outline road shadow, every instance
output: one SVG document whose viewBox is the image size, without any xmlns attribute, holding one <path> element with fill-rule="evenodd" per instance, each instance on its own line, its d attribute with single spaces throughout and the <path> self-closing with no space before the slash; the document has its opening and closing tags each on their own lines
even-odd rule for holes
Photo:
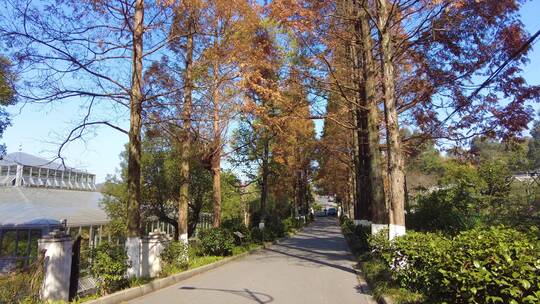
<svg viewBox="0 0 540 304">
<path fill-rule="evenodd" d="M 289 253 L 287 252 L 278 250 L 274 248 L 266 248 L 266 251 L 268 251 L 292 257 L 311 262 L 317 264 L 330 267 L 337 269 L 354 274 L 356 274 L 356 272 L 352 269 L 348 267 L 343 266 L 330 263 L 326 262 L 326 261 L 302 255 Z"/>
<path fill-rule="evenodd" d="M 238 290 L 221 289 L 209 288 L 202 288 L 190 286 L 183 286 L 178 289 L 183 290 L 192 290 L 196 291 L 215 292 L 220 292 L 232 294 L 246 299 L 251 300 L 255 303 L 262 304 L 270 303 L 274 301 L 274 298 L 270 295 L 263 293 L 259 292 L 255 292 L 248 289 Z"/>
</svg>

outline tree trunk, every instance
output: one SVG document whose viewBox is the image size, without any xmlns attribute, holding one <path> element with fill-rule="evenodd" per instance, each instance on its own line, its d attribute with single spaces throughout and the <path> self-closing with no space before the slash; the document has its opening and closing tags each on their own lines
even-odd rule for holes
<svg viewBox="0 0 540 304">
<path fill-rule="evenodd" d="M 392 239 L 397 236 L 404 235 L 405 231 L 404 202 L 405 204 L 404 185 L 404 163 L 401 148 L 398 119 L 398 115 L 395 94 L 395 82 L 394 67 L 392 62 L 393 56 L 393 47 L 390 30 L 388 5 L 386 0 L 377 0 L 378 18 L 378 24 L 380 40 L 380 49 L 382 65 L 383 90 L 387 140 L 390 207 L 390 229 L 389 238 Z"/>
<path fill-rule="evenodd" d="M 142 88 L 142 79 L 143 35 L 144 7 L 144 0 L 136 0 L 135 5 L 135 11 L 133 23 L 133 43 L 131 93 L 130 96 L 130 120 L 129 141 L 128 164 L 128 177 L 127 175 L 128 191 L 127 224 L 127 237 L 140 237 L 140 210 L 139 210 L 141 195 L 141 137 L 142 117 L 141 119 L 143 97 Z"/>
<path fill-rule="evenodd" d="M 221 223 L 221 178 L 220 173 L 221 175 L 220 164 L 220 156 L 216 156 L 217 159 L 214 161 L 212 161 L 212 167 L 213 189 L 213 198 L 214 202 L 213 211 L 213 227 L 220 227 Z M 221 153 L 219 151 L 215 153 Z"/>
<path fill-rule="evenodd" d="M 180 170 L 181 180 L 178 216 L 179 239 L 180 239 L 187 243 L 188 237 L 188 207 L 190 196 L 189 190 L 190 180 L 190 164 L 189 164 L 191 156 L 191 131 L 192 91 L 193 87 L 192 78 L 193 43 L 193 20 L 191 20 L 192 16 L 189 16 L 189 33 L 187 37 L 185 66 L 184 85 L 184 98 L 182 118 L 183 120 L 183 141 L 181 145 L 181 161 Z"/>
<path fill-rule="evenodd" d="M 362 48 L 359 38 L 360 28 L 359 20 L 357 19 L 354 23 L 353 29 L 356 34 L 356 38 L 350 46 L 349 51 L 349 56 L 353 63 L 353 67 L 351 74 L 354 78 L 354 87 L 356 87 L 355 98 L 355 104 L 353 105 L 355 116 L 355 130 L 356 134 L 354 143 L 356 154 L 356 193 L 357 199 L 355 211 L 355 224 L 369 225 L 371 221 L 370 182 L 369 177 L 369 163 L 368 120 L 367 105 L 364 97 L 363 90 L 364 83 L 362 77 L 362 63 L 359 57 L 359 52 Z M 358 13 L 360 9 L 356 0 L 351 0 L 349 13 L 353 16 L 358 17 Z"/>
<path fill-rule="evenodd" d="M 220 117 L 219 113 L 220 109 L 219 90 L 219 68 L 217 58 L 214 58 L 213 67 L 213 80 L 214 80 L 212 96 L 213 100 L 213 132 L 214 136 L 213 141 L 213 151 L 211 163 L 211 167 L 213 182 L 213 198 L 214 202 L 213 211 L 213 227 L 220 227 L 221 223 L 221 203 L 222 205 L 221 196 L 221 148 L 221 140 Z M 214 47 L 217 48 L 217 43 L 214 43 Z M 217 40 L 217 29 L 215 33 Z"/>
<path fill-rule="evenodd" d="M 380 139 L 379 132 L 379 126 L 380 122 L 379 115 L 379 110 L 376 98 L 375 76 L 375 67 L 372 50 L 373 44 L 368 17 L 365 10 L 368 2 L 364 0 L 359 10 L 360 31 L 361 43 L 362 71 L 364 82 L 363 95 L 367 108 L 368 154 L 369 166 L 370 198 L 372 210 L 372 233 L 374 234 L 388 225 L 387 210 L 384 194 L 384 188 L 382 172 L 382 163 L 381 154 L 379 150 Z"/>
<path fill-rule="evenodd" d="M 261 192 L 260 209 L 261 217 L 260 221 L 265 221 L 267 204 L 268 196 L 268 187 L 269 165 L 269 140 L 266 134 L 267 131 L 265 129 L 265 137 L 264 135 L 262 166 L 262 175 Z"/>
</svg>

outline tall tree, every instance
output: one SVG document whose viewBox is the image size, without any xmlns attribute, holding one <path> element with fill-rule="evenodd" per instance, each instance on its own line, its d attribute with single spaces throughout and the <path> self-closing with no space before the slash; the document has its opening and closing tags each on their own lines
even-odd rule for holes
<svg viewBox="0 0 540 304">
<path fill-rule="evenodd" d="M 180 159 L 181 163 L 180 172 L 182 179 L 180 190 L 178 214 L 178 224 L 180 239 L 187 243 L 188 239 L 188 206 L 190 198 L 189 187 L 190 167 L 189 163 L 192 151 L 191 138 L 192 102 L 193 78 L 193 59 L 195 26 L 194 13 L 193 8 L 188 8 L 187 25 L 188 34 L 185 49 L 186 55 L 184 71 L 184 93 L 182 119 L 182 135 L 183 139 Z"/>
<path fill-rule="evenodd" d="M 128 170 L 127 182 L 128 184 L 128 198 L 127 237 L 140 237 L 140 209 L 139 209 L 141 194 L 141 144 L 142 110 L 143 97 L 142 86 L 142 76 L 143 68 L 142 64 L 143 52 L 144 12 L 144 0 L 136 0 L 135 2 L 133 23 L 131 24 L 133 36 L 133 48 L 132 57 L 133 61 L 132 68 L 132 74 L 130 98 L 130 124 L 129 137 Z"/>
<path fill-rule="evenodd" d="M 130 144 L 128 162 L 128 198 L 127 237 L 140 237 L 140 142 L 144 112 L 143 103 L 167 92 L 146 92 L 143 78 L 144 60 L 148 60 L 169 43 L 164 28 L 170 14 L 169 8 L 158 3 L 146 3 L 142 0 L 127 3 L 123 1 L 96 1 L 82 2 L 75 5 L 61 1 L 52 0 L 44 3 L 21 1 L 5 2 L 0 19 L 0 35 L 10 46 L 8 55 L 20 69 L 23 81 L 18 91 L 23 102 L 54 103 L 68 100 L 81 103 L 86 110 L 84 115 L 59 146 L 58 157 L 62 159 L 62 149 L 71 142 L 86 136 L 90 128 L 100 125 L 109 126 L 128 135 Z M 130 112 L 130 128 L 127 132 L 108 116 L 104 119 L 95 118 L 101 107 L 111 106 L 115 108 L 128 108 Z M 145 15 L 150 16 L 145 23 Z M 147 45 L 148 52 L 143 52 Z"/>
<path fill-rule="evenodd" d="M 11 70 L 11 65 L 8 59 L 0 55 L 0 138 L 2 138 L 3 133 L 10 123 L 9 117 L 4 107 L 5 106 L 14 104 L 16 99 L 15 88 L 15 74 Z M 0 145 L 0 158 L 5 152 L 5 145 Z"/>
<path fill-rule="evenodd" d="M 377 0 L 377 27 L 379 35 L 379 45 L 381 57 L 381 69 L 384 104 L 384 110 L 386 126 L 388 164 L 389 186 L 388 192 L 390 205 L 389 219 L 390 223 L 389 235 L 390 239 L 405 234 L 405 216 L 404 212 L 405 202 L 405 186 L 404 163 L 401 146 L 401 141 L 399 129 L 397 101 L 395 94 L 395 73 L 393 60 L 394 54 L 394 43 L 390 31 L 392 23 L 390 12 L 390 8 L 386 0 Z"/>
</svg>

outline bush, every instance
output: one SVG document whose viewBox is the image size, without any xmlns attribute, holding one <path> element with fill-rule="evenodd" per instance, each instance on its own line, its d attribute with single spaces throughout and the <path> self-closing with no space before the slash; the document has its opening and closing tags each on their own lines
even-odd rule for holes
<svg viewBox="0 0 540 304">
<path fill-rule="evenodd" d="M 265 225 L 264 233 L 265 237 L 265 241 L 272 241 L 276 239 L 277 238 L 285 237 L 286 235 L 285 225 L 284 225 L 283 221 L 278 218 L 269 218 L 268 222 Z"/>
<path fill-rule="evenodd" d="M 126 277 L 126 272 L 129 266 L 128 259 L 125 249 L 121 246 L 112 245 L 107 243 L 103 243 L 95 247 L 92 253 L 93 263 L 91 267 L 91 272 L 93 276 L 97 281 L 97 287 L 101 294 L 107 294 L 119 290 L 128 286 L 128 281 Z"/>
<path fill-rule="evenodd" d="M 263 235 L 261 230 L 257 227 L 253 227 L 250 232 L 251 237 L 252 241 L 259 243 L 262 243 L 263 239 Z"/>
<path fill-rule="evenodd" d="M 39 299 L 39 294 L 44 273 L 43 262 L 42 258 L 35 262 L 26 269 L 0 278 L 0 303 L 24 303 L 28 304 L 35 303 L 42 303 Z"/>
<path fill-rule="evenodd" d="M 412 212 L 407 215 L 407 225 L 411 230 L 435 232 L 438 231 L 454 234 L 464 230 L 473 228 L 479 221 L 478 213 L 473 208 L 481 205 L 480 196 L 473 193 L 464 187 L 458 186 L 453 186 L 447 189 L 438 190 L 422 196 L 418 198 L 417 205 Z"/>
<path fill-rule="evenodd" d="M 293 217 L 283 220 L 283 228 L 285 232 L 285 233 L 289 234 L 294 232 L 294 231 L 303 227 L 304 225 L 304 221 L 300 218 L 301 219 L 291 218 Z"/>
<path fill-rule="evenodd" d="M 183 241 L 171 241 L 168 245 L 163 251 L 161 255 L 163 266 L 162 272 L 166 274 L 170 274 L 175 273 L 188 268 L 189 264 L 188 253 L 188 249 L 186 245 Z"/>
<path fill-rule="evenodd" d="M 221 227 L 228 230 L 232 233 L 237 232 L 237 231 L 243 234 L 245 237 L 243 241 L 246 242 L 250 242 L 251 238 L 250 234 L 250 230 L 244 224 L 242 220 L 242 219 L 237 218 L 233 218 L 231 219 L 227 219 L 222 222 Z M 236 245 L 240 245 L 238 241 Z"/>
<path fill-rule="evenodd" d="M 208 255 L 224 256 L 231 255 L 234 245 L 234 238 L 232 234 L 228 229 L 220 228 L 209 228 L 201 231 L 199 236 L 200 242 L 200 246 L 203 254 Z"/>
<path fill-rule="evenodd" d="M 452 238 L 446 238 L 439 234 L 410 232 L 391 243 L 373 242 L 374 252 L 386 261 L 392 271 L 393 277 L 400 285 L 422 293 L 428 297 L 430 301 L 438 303 L 538 303 L 540 299 L 540 243 L 537 230 L 526 233 L 501 226 L 496 227 L 478 228 L 463 232 Z"/>
</svg>

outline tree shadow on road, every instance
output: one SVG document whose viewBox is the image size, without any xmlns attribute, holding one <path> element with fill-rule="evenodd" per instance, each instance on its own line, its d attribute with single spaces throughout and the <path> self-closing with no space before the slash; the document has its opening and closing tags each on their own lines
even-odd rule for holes
<svg viewBox="0 0 540 304">
<path fill-rule="evenodd" d="M 210 292 L 221 292 L 228 293 L 251 300 L 255 303 L 262 304 L 270 303 L 274 301 L 274 298 L 270 295 L 263 293 L 259 292 L 255 292 L 248 289 L 238 290 L 221 289 L 209 288 L 203 288 L 188 286 L 183 286 L 178 289 L 185 290 L 207 291 Z"/>
<path fill-rule="evenodd" d="M 351 273 L 356 274 L 355 270 L 351 269 L 351 268 L 326 262 L 326 261 L 321 260 L 312 258 L 306 256 L 295 254 L 290 253 L 270 248 L 266 248 L 265 250 L 284 255 L 292 257 L 311 262 L 317 264 L 334 268 Z"/>
</svg>

